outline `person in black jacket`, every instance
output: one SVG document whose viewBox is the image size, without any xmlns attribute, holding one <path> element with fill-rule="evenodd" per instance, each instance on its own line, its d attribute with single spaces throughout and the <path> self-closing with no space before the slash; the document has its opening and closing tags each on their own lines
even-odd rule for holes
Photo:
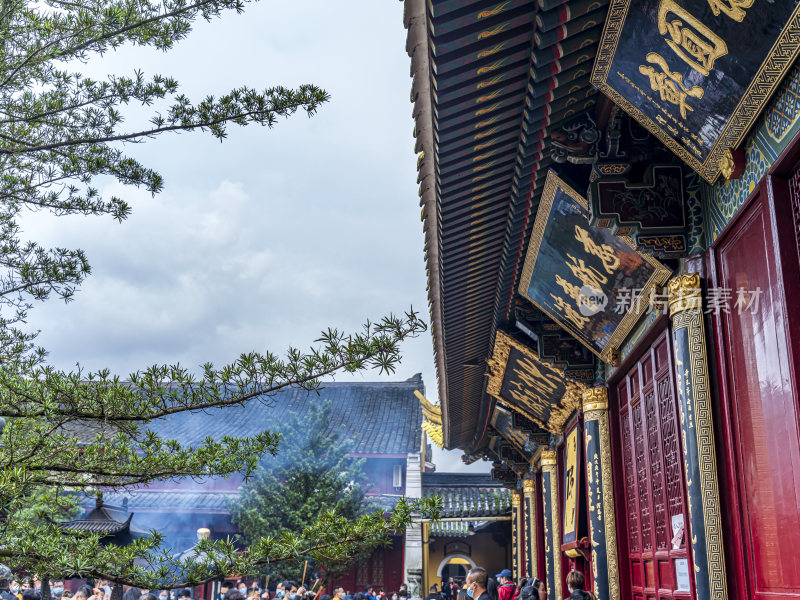
<svg viewBox="0 0 800 600">
<path fill-rule="evenodd" d="M 468 573 L 466 580 L 466 588 L 467 596 L 473 600 L 498 600 L 497 584 L 495 580 L 488 577 L 487 571 L 481 567 L 474 567 Z"/>
<path fill-rule="evenodd" d="M 0 565 L 0 597 L 3 600 L 17 600 L 10 590 L 9 585 L 13 577 L 11 570 L 5 565 Z"/>
<path fill-rule="evenodd" d="M 566 582 L 570 593 L 569 600 L 595 600 L 594 594 L 584 590 L 585 584 L 585 578 L 582 572 L 576 571 L 571 571 L 566 578 Z"/>
</svg>

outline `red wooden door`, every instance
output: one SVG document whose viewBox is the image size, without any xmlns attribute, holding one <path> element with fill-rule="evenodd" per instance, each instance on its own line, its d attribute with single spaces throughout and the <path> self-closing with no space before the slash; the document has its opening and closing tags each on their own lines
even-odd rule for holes
<svg viewBox="0 0 800 600">
<path fill-rule="evenodd" d="M 391 596 L 392 591 L 398 591 L 404 579 L 403 566 L 403 553 L 404 537 L 396 536 L 391 538 L 392 544 L 385 549 L 384 564 L 384 579 L 383 583 L 387 596 Z"/>
<path fill-rule="evenodd" d="M 739 507 L 740 531 L 729 534 L 741 536 L 744 588 L 749 600 L 794 600 L 800 599 L 800 439 L 796 393 L 788 335 L 790 314 L 797 313 L 800 297 L 789 298 L 791 312 L 787 311 L 782 271 L 776 260 L 781 251 L 776 236 L 779 227 L 791 227 L 791 219 L 775 219 L 763 185 L 733 225 L 717 242 L 713 253 L 716 287 L 730 290 L 733 301 L 729 311 L 720 311 L 718 322 L 727 415 L 726 452 L 732 463 L 735 500 L 731 504 Z M 746 304 L 737 307 L 735 300 L 741 296 Z"/>
<path fill-rule="evenodd" d="M 619 410 L 619 421 L 623 474 L 623 496 L 625 504 L 625 519 L 623 523 L 627 537 L 628 556 L 620 559 L 629 561 L 631 596 L 632 600 L 680 599 L 693 597 L 692 563 L 687 546 L 689 521 L 685 500 L 685 484 L 678 407 L 675 391 L 669 334 L 665 331 L 617 385 L 616 394 Z"/>
</svg>

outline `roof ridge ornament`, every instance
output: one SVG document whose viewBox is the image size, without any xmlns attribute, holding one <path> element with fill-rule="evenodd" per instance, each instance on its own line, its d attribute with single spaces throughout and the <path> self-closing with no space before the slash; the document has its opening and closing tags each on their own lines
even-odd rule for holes
<svg viewBox="0 0 800 600">
<path fill-rule="evenodd" d="M 423 416 L 422 429 L 437 446 L 444 449 L 441 408 L 429 402 L 419 390 L 414 390 L 414 394 L 422 406 Z"/>
</svg>

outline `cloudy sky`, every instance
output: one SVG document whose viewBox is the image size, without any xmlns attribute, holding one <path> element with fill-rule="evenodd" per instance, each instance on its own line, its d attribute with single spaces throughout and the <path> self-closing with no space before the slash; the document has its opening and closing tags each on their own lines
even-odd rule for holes
<svg viewBox="0 0 800 600">
<path fill-rule="evenodd" d="M 106 367 L 124 374 L 154 363 L 227 363 L 244 351 L 283 350 L 290 345 L 307 346 L 328 325 L 353 330 L 366 320 L 413 307 L 427 316 L 425 268 L 413 146 L 409 70 L 402 19 L 403 3 L 397 0 L 361 0 L 344 3 L 325 0 L 297 2 L 262 2 L 248 6 L 243 15 L 229 14 L 210 23 L 198 22 L 191 36 L 168 54 L 129 47 L 82 68 L 83 72 L 98 77 L 108 73 L 131 74 L 134 69 L 175 76 L 183 92 L 195 100 L 245 84 L 254 87 L 314 83 L 325 88 L 333 98 L 313 119 L 299 113 L 273 129 L 232 127 L 224 144 L 203 133 L 166 136 L 127 149 L 129 153 L 165 176 L 165 190 L 156 197 L 106 181 L 103 192 L 122 196 L 133 204 L 134 214 L 122 224 L 100 217 L 53 218 L 38 214 L 24 220 L 25 231 L 40 242 L 86 249 L 94 273 L 69 305 L 52 301 L 35 309 L 32 319 L 54 364 L 67 369 L 78 363 L 92 369 Z M 404 345 L 405 359 L 392 379 L 403 379 L 422 372 L 430 400 L 437 399 L 431 339 L 427 334 Z M 439 471 L 462 469 L 458 452 L 437 454 Z M 379 375 L 371 371 L 355 378 L 374 381 Z M 129 118 L 132 125 L 145 115 L 133 112 Z M 471 467 L 487 471 L 488 463 Z"/>
</svg>

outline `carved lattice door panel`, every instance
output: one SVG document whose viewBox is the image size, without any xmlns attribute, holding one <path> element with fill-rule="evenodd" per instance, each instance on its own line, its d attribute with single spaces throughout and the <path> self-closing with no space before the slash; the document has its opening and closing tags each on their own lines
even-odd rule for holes
<svg viewBox="0 0 800 600">
<path fill-rule="evenodd" d="M 620 536 L 627 537 L 628 555 L 620 558 L 629 562 L 631 597 L 635 600 L 678 599 L 692 597 L 691 558 L 687 548 L 688 536 L 688 514 L 685 499 L 685 480 L 681 447 L 678 407 L 675 391 L 669 336 L 666 331 L 644 354 L 617 386 L 616 393 L 619 410 L 619 427 L 621 447 L 622 480 L 624 491 L 625 518 L 620 524 Z"/>
</svg>

